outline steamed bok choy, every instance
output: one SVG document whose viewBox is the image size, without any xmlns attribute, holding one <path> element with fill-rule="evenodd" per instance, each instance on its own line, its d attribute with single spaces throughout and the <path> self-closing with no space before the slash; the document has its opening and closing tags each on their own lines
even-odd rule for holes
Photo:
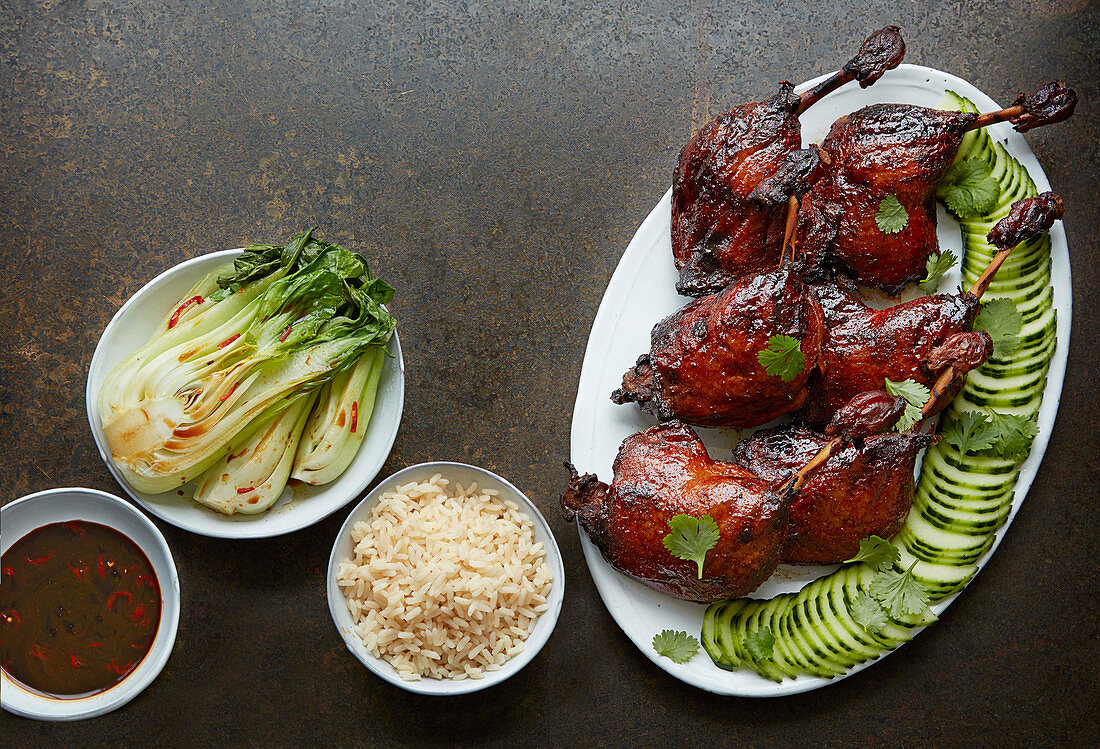
<svg viewBox="0 0 1100 749">
<path fill-rule="evenodd" d="M 308 484 L 325 484 L 335 479 L 348 467 L 361 445 L 373 408 L 383 362 L 383 352 L 379 350 L 363 355 L 353 367 L 339 373 L 323 386 L 318 405 L 311 414 L 295 460 L 292 477 Z"/>
<path fill-rule="evenodd" d="M 227 514 L 239 513 L 252 514 L 266 510 L 278 500 L 288 480 L 303 427 L 318 394 L 309 393 L 300 397 L 289 407 L 265 421 L 238 450 L 221 458 L 196 481 L 195 501 Z"/>
<path fill-rule="evenodd" d="M 199 486 L 198 499 L 224 512 L 259 511 L 276 500 L 292 469 L 298 469 L 299 442 L 314 409 L 329 413 L 331 398 L 343 398 L 352 372 L 366 372 L 356 404 L 358 436 L 342 441 L 330 433 L 330 442 L 358 446 L 373 406 L 385 348 L 394 331 L 395 321 L 382 306 L 392 298 L 393 288 L 372 276 L 363 257 L 312 237 L 312 229 L 295 236 L 286 246 L 256 244 L 237 257 L 233 264 L 200 280 L 160 322 L 152 339 L 123 360 L 108 376 L 100 394 L 100 417 L 115 462 L 131 485 L 147 493 L 165 492 L 193 480 Z M 340 471 L 324 473 L 329 481 L 348 465 L 355 450 L 332 453 L 340 458 Z M 340 389 L 325 385 L 340 375 Z"/>
</svg>

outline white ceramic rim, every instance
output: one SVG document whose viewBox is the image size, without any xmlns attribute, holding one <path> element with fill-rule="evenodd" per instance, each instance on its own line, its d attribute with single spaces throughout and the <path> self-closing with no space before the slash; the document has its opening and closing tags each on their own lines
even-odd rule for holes
<svg viewBox="0 0 1100 749">
<path fill-rule="evenodd" d="M 111 459 L 111 452 L 101 428 L 98 411 L 98 392 L 92 392 L 93 373 L 104 367 L 105 341 L 139 299 L 155 291 L 157 286 L 171 277 L 190 271 L 197 265 L 212 263 L 214 259 L 231 260 L 243 252 L 243 247 L 208 253 L 189 259 L 162 272 L 147 283 L 119 308 L 102 333 L 90 363 L 86 383 L 86 410 L 90 428 L 100 455 L 114 479 L 130 497 L 148 512 L 166 522 L 199 535 L 232 539 L 273 537 L 297 531 L 319 522 L 346 505 L 363 492 L 380 471 L 393 447 L 402 420 L 404 403 L 404 362 L 398 334 L 395 330 L 387 349 L 394 359 L 386 365 L 392 366 L 396 396 L 396 417 L 382 428 L 388 428 L 384 443 L 384 450 L 368 453 L 365 443 L 347 470 L 336 481 L 351 473 L 360 476 L 355 488 L 336 501 L 325 496 L 333 488 L 332 484 L 301 501 L 292 509 L 285 511 L 286 515 L 298 517 L 299 521 L 278 524 L 270 522 L 271 512 L 278 512 L 278 505 L 267 512 L 252 516 L 226 516 L 207 508 L 202 508 L 204 521 L 200 523 L 193 522 L 174 508 L 150 499 L 153 495 L 146 495 L 131 487 Z M 376 428 L 377 420 L 373 414 L 367 430 Z M 199 281 L 200 273 L 196 271 L 192 283 Z M 166 309 L 178 300 L 173 299 L 166 302 Z"/>
<path fill-rule="evenodd" d="M 35 528 L 51 523 L 78 520 L 107 524 L 94 508 L 96 500 L 114 504 L 133 517 L 149 538 L 143 539 L 125 535 L 138 545 L 154 567 L 161 593 L 162 604 L 161 617 L 153 645 L 135 670 L 116 685 L 102 692 L 78 699 L 49 698 L 28 690 L 3 672 L 0 681 L 3 696 L 0 705 L 10 713 L 32 719 L 48 721 L 73 721 L 99 716 L 125 705 L 143 691 L 162 671 L 173 649 L 178 630 L 181 602 L 178 574 L 169 546 L 160 531 L 145 515 L 121 498 L 98 490 L 76 487 L 66 487 L 46 490 L 21 497 L 0 508 L 0 518 L 15 509 L 61 495 L 85 496 L 91 502 L 80 502 L 76 508 L 63 511 L 43 510 L 47 515 L 56 511 L 56 518 L 37 524 Z M 1 547 L 5 550 L 19 538 L 5 539 Z M 158 561 L 164 561 L 164 569 L 158 569 Z M 153 550 L 148 545 L 149 539 L 154 544 Z"/>
<path fill-rule="evenodd" d="M 717 694 L 754 697 L 772 697 L 801 693 L 833 684 L 883 660 L 892 650 L 835 678 L 802 677 L 777 684 L 748 671 L 726 672 L 712 665 L 703 676 L 654 653 L 649 640 L 653 632 L 640 633 L 637 626 L 640 605 L 649 610 L 649 596 L 664 600 L 667 610 L 683 603 L 664 597 L 613 570 L 578 525 L 578 531 L 588 567 L 606 608 L 629 639 L 657 666 L 686 683 Z M 628 287 L 639 270 L 638 259 L 648 250 L 654 226 L 669 223 L 671 188 L 640 226 L 623 255 L 603 297 L 593 324 L 582 367 L 571 431 L 571 459 L 581 470 L 590 470 L 595 418 L 592 406 L 596 399 L 607 399 L 607 393 L 595 392 L 596 377 L 585 378 L 585 371 L 603 361 L 606 335 L 595 335 L 598 329 L 613 327 L 620 313 L 611 301 L 613 288 Z M 1059 222 L 1051 229 L 1054 306 L 1057 311 L 1057 345 L 1047 376 L 1047 383 L 1038 417 L 1039 433 L 1026 460 L 1022 463 L 1010 514 L 997 532 L 992 546 L 977 563 L 979 572 L 997 549 L 1029 489 L 1047 447 L 1058 410 L 1069 349 L 1072 312 L 1072 290 L 1068 246 L 1063 225 Z M 958 76 L 924 66 L 904 64 L 884 75 L 882 81 L 907 77 L 911 86 L 923 79 L 941 81 L 947 87 L 972 100 L 983 113 L 1001 108 L 994 100 Z M 1027 170 L 1041 193 L 1051 189 L 1047 177 L 1023 136 L 1011 130 L 1006 122 L 989 130 Z M 962 591 L 931 607 L 940 616 Z M 800 84 L 795 90 L 800 93 L 829 77 L 829 73 Z M 816 104 L 819 108 L 833 96 L 857 85 L 849 84 Z M 804 130 L 807 143 L 814 139 Z"/>
<path fill-rule="evenodd" d="M 339 530 L 330 556 L 326 579 L 328 606 L 335 625 L 350 652 L 373 673 L 391 684 L 413 693 L 438 696 L 446 696 L 473 693 L 501 683 L 517 673 L 535 658 L 550 637 L 557 623 L 564 599 L 565 577 L 563 561 L 551 528 L 535 504 L 513 484 L 492 471 L 468 464 L 446 461 L 433 461 L 410 466 L 395 473 L 378 484 L 351 512 Z M 482 679 L 454 681 L 425 678 L 418 681 L 402 680 L 390 664 L 370 654 L 357 634 L 345 598 L 337 583 L 337 566 L 347 558 L 352 525 L 364 518 L 383 493 L 413 480 L 426 480 L 437 472 L 453 482 L 456 478 L 447 472 L 457 470 L 472 472 L 488 480 L 486 485 L 478 480 L 478 487 L 501 489 L 513 493 L 508 497 L 501 491 L 501 498 L 514 500 L 534 523 L 537 539 L 543 542 L 548 564 L 554 576 L 548 609 L 540 615 L 523 651 L 507 661 L 499 671 L 487 673 Z"/>
</svg>

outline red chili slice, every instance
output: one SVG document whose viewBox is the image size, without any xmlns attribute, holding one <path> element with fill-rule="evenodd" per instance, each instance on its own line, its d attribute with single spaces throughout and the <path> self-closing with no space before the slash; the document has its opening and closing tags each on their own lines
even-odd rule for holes
<svg viewBox="0 0 1100 749">
<path fill-rule="evenodd" d="M 99 647 L 103 644 L 99 642 L 95 642 L 93 643 L 89 643 L 88 642 L 87 647 Z"/>
<path fill-rule="evenodd" d="M 350 432 L 355 434 L 357 427 L 357 419 L 358 413 L 357 402 L 353 401 L 351 405 L 351 423 Z"/>
<path fill-rule="evenodd" d="M 293 326 L 292 322 L 283 332 L 279 339 L 280 342 L 284 342 L 290 334 Z"/>
<path fill-rule="evenodd" d="M 170 329 L 176 325 L 181 314 L 187 309 L 195 304 L 202 304 L 204 300 L 202 296 L 196 296 L 186 300 L 176 309 L 171 317 L 166 329 Z"/>
<path fill-rule="evenodd" d="M 249 487 L 245 488 L 238 488 L 236 491 L 237 494 L 245 494 L 250 492 L 255 491 L 256 487 Z"/>
<path fill-rule="evenodd" d="M 53 556 L 52 552 L 41 558 L 32 559 L 29 556 L 25 558 L 27 562 L 32 565 L 37 565 L 49 560 Z"/>
<path fill-rule="evenodd" d="M 137 621 L 141 618 L 145 611 L 144 605 L 140 604 L 136 606 L 131 617 L 132 621 Z"/>
<path fill-rule="evenodd" d="M 73 668 L 78 668 L 86 666 L 77 656 L 75 653 L 70 653 L 70 661 Z"/>
<path fill-rule="evenodd" d="M 152 588 L 156 588 L 156 582 L 152 575 L 146 574 L 138 575 L 136 579 L 137 587 L 141 587 L 143 585 L 147 585 Z"/>
<path fill-rule="evenodd" d="M 104 561 L 103 556 L 101 553 L 98 558 L 98 572 L 101 577 L 105 576 L 104 565 Z"/>
<path fill-rule="evenodd" d="M 219 398 L 219 401 L 224 401 L 230 397 L 240 383 L 239 382 L 235 382 L 227 393 Z"/>
<path fill-rule="evenodd" d="M 86 567 L 78 567 L 69 562 L 66 563 L 77 579 L 82 579 L 82 574 L 89 569 Z"/>
<path fill-rule="evenodd" d="M 36 643 L 29 651 L 31 656 L 40 660 L 45 660 L 46 655 L 46 651 L 41 645 Z"/>
<path fill-rule="evenodd" d="M 133 602 L 133 598 L 130 592 L 124 590 L 113 592 L 109 597 L 107 603 L 108 610 L 113 610 L 113 604 L 116 598 L 124 597 L 131 603 Z"/>
<path fill-rule="evenodd" d="M 125 667 L 121 667 L 116 664 L 113 658 L 108 662 L 108 668 L 115 673 L 121 676 L 121 675 L 125 674 L 130 665 L 128 662 Z"/>
<path fill-rule="evenodd" d="M 240 337 L 240 334 L 235 334 L 218 345 L 219 349 L 226 347 Z"/>
<path fill-rule="evenodd" d="M 14 576 L 15 572 L 13 568 L 9 566 L 4 566 L 2 569 L 2 574 L 9 576 Z"/>
<path fill-rule="evenodd" d="M 81 538 L 86 535 L 86 531 L 80 523 L 74 521 L 74 522 L 65 523 L 64 527 L 68 529 L 76 535 Z"/>
</svg>

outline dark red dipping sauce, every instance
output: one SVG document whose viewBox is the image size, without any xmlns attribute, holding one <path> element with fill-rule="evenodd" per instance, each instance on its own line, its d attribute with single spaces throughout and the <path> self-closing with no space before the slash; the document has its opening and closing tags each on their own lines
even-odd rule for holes
<svg viewBox="0 0 1100 749">
<path fill-rule="evenodd" d="M 152 645 L 159 625 L 161 606 L 159 583 L 148 559 L 135 543 L 114 529 L 99 524 L 76 520 L 42 526 L 18 540 L 1 556 L 0 567 L 0 665 L 9 676 L 36 691 L 58 697 L 79 697 L 101 692 L 117 684 L 140 664 Z"/>
</svg>

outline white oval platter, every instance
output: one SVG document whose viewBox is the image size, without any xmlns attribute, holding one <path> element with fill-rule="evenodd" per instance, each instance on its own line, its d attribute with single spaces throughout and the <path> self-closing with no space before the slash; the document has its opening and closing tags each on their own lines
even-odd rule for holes
<svg viewBox="0 0 1100 749">
<path fill-rule="evenodd" d="M 571 459 L 580 471 L 595 473 L 610 482 L 612 464 L 623 438 L 655 423 L 636 407 L 615 405 L 608 399 L 638 355 L 648 350 L 651 326 L 689 301 L 675 292 L 676 271 L 673 264 L 670 237 L 670 189 L 643 222 L 622 257 L 604 295 L 592 327 L 582 367 L 571 430 Z M 582 531 L 582 546 L 592 577 L 609 612 L 633 643 L 655 664 L 687 683 L 718 694 L 757 697 L 780 696 L 809 691 L 839 681 L 806 676 L 776 684 L 745 670 L 729 672 L 718 669 L 702 651 L 685 665 L 658 656 L 650 644 L 654 634 L 664 629 L 683 630 L 697 637 L 704 607 L 666 597 L 612 569 Z M 873 103 L 900 101 L 935 108 L 948 88 L 970 99 L 984 112 L 1002 108 L 969 83 L 953 75 L 922 66 L 903 64 L 866 90 L 850 83 L 812 106 L 801 118 L 804 144 L 821 141 L 836 118 Z M 1039 434 L 1021 469 L 1011 513 L 997 533 L 994 545 L 978 563 L 980 569 L 995 551 L 1033 481 L 1055 421 L 1068 353 L 1072 300 L 1068 247 L 1061 223 L 1052 228 L 1052 277 L 1058 341 L 1038 418 Z M 1028 171 L 1041 192 L 1050 189 L 1048 179 L 1023 137 L 1002 122 L 989 130 Z M 783 566 L 752 595 L 759 598 L 796 590 L 834 568 Z M 713 457 L 722 458 L 744 433 L 699 430 Z M 938 233 L 941 246 L 960 254 L 959 226 L 940 208 Z M 960 273 L 956 267 L 941 283 L 941 289 L 958 287 Z M 939 615 L 955 599 L 952 595 L 932 608 Z M 822 76 L 796 87 L 801 93 L 828 76 Z M 878 660 L 852 668 L 845 676 L 852 675 Z"/>
</svg>

